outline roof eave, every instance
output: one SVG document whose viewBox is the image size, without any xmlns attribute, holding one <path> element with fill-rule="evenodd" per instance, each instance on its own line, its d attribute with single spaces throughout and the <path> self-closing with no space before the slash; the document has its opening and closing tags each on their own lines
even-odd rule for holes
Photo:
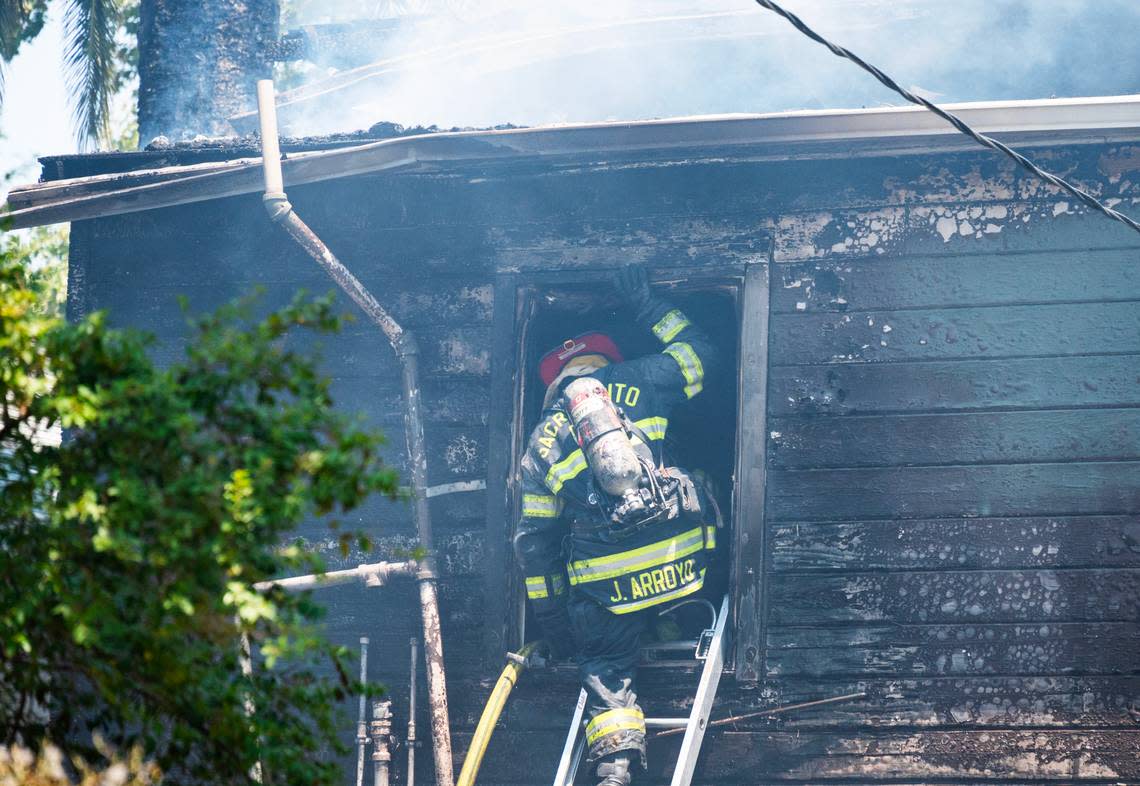
<svg viewBox="0 0 1140 786">
<path fill-rule="evenodd" d="M 787 159 L 928 153 L 965 149 L 975 144 L 923 108 L 910 106 L 847 110 L 803 111 L 756 115 L 719 115 L 625 122 L 589 123 L 492 131 L 449 132 L 391 139 L 346 148 L 295 154 L 283 161 L 286 184 L 291 186 L 415 166 L 438 169 L 474 162 L 519 159 L 553 160 L 589 156 L 596 160 L 659 157 L 682 149 L 699 158 L 702 151 L 747 151 L 749 156 Z M 93 218 L 221 198 L 261 190 L 258 159 L 195 166 L 192 173 L 183 167 L 50 182 L 14 189 L 9 198 L 11 228 Z M 1032 145 L 1140 141 L 1140 95 L 977 103 L 945 106 L 973 127 L 1011 142 Z"/>
</svg>

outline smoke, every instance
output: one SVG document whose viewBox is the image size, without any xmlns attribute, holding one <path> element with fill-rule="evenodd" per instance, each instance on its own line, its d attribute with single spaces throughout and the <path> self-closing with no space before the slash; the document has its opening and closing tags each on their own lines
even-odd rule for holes
<svg viewBox="0 0 1140 786">
<path fill-rule="evenodd" d="M 689 115 L 897 105 L 903 100 L 748 0 L 697 0 L 537 2 L 530 0 L 419 2 L 390 0 L 369 6 L 352 0 L 326 0 L 295 16 L 297 24 L 360 20 L 362 10 L 374 17 L 392 17 L 390 34 L 375 37 L 375 47 L 360 54 L 360 64 L 378 63 L 365 73 L 340 73 L 333 78 L 352 85 L 291 106 L 282 113 L 287 131 L 296 135 L 363 129 L 382 119 L 407 125 L 488 126 L 505 123 L 528 125 Z M 1130 54 L 1140 32 L 1140 2 L 1126 0 L 787 0 L 787 6 L 826 36 L 866 57 L 903 83 L 943 102 L 1131 93 L 1140 92 L 1140 61 Z M 309 81 L 329 79 L 329 70 L 309 69 Z"/>
</svg>

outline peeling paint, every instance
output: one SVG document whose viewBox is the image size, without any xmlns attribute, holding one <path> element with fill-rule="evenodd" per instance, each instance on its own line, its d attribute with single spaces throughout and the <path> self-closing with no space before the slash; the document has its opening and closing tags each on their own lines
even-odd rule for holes
<svg viewBox="0 0 1140 786">
<path fill-rule="evenodd" d="M 490 372 L 490 348 L 485 346 L 478 346 L 474 345 L 460 335 L 454 334 L 440 341 L 440 366 L 439 371 L 450 374 L 466 374 L 485 375 Z"/>
<path fill-rule="evenodd" d="M 461 475 L 469 474 L 477 467 L 479 460 L 479 443 L 465 435 L 458 435 L 449 441 L 444 451 L 444 458 L 449 470 L 454 474 Z"/>
</svg>

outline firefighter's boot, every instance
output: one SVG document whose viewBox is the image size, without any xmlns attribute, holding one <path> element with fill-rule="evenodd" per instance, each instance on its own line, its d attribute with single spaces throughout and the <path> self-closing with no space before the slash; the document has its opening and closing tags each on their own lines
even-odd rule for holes
<svg viewBox="0 0 1140 786">
<path fill-rule="evenodd" d="M 605 757 L 600 761 L 596 769 L 596 773 L 599 778 L 598 786 L 629 786 L 631 779 L 631 756 L 629 751 L 621 751 Z"/>
</svg>

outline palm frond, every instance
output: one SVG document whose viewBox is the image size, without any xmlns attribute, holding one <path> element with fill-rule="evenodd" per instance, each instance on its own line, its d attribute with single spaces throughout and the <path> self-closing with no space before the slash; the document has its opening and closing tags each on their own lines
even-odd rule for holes
<svg viewBox="0 0 1140 786">
<path fill-rule="evenodd" d="M 80 148 L 86 148 L 92 143 L 109 135 L 110 100 L 116 84 L 116 35 L 119 23 L 119 0 L 69 0 L 64 19 L 66 36 L 65 63 L 68 83 L 74 104 L 73 116 Z"/>
</svg>

